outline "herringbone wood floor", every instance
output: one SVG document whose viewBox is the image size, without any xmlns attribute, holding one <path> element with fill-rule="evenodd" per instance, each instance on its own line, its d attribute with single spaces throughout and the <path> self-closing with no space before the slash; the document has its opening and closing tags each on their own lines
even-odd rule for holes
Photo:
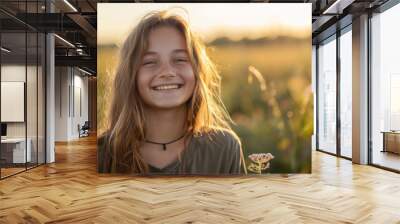
<svg viewBox="0 0 400 224">
<path fill-rule="evenodd" d="M 172 223 L 374 223 L 400 223 L 400 175 L 368 166 L 351 165 L 351 162 L 318 152 L 313 152 L 313 175 L 272 175 L 261 177 L 223 178 L 149 178 L 114 175 L 96 174 L 96 145 L 94 137 L 67 144 L 58 144 L 56 148 L 56 163 L 40 167 L 7 179 L 0 181 L 0 223 Z"/>
</svg>

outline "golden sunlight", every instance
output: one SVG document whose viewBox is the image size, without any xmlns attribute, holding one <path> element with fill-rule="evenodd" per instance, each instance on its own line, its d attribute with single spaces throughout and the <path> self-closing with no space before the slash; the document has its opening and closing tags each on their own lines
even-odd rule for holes
<svg viewBox="0 0 400 224">
<path fill-rule="evenodd" d="M 207 43 L 219 37 L 228 37 L 235 41 L 245 38 L 253 39 L 264 37 L 291 36 L 303 38 L 311 34 L 311 4 L 287 4 L 245 3 L 210 3 L 206 4 L 202 3 L 172 3 L 154 4 L 138 3 L 132 4 L 98 3 L 98 44 L 103 45 L 115 44 L 119 46 L 129 32 L 138 22 L 144 15 L 151 11 L 156 10 L 170 9 L 188 19 L 194 31 L 200 34 Z"/>
</svg>

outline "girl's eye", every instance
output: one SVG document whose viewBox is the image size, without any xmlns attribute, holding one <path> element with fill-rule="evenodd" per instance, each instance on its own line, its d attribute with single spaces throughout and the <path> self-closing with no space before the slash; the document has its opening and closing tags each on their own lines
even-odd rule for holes
<svg viewBox="0 0 400 224">
<path fill-rule="evenodd" d="M 143 65 L 152 65 L 156 64 L 156 61 L 147 61 L 143 62 Z"/>
<path fill-rule="evenodd" d="M 179 62 L 186 62 L 189 61 L 185 58 L 178 58 L 174 61 Z"/>
</svg>

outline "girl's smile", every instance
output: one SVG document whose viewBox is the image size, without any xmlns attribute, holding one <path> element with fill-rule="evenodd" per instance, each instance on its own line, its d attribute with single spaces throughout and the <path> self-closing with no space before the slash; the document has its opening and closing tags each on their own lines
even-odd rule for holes
<svg viewBox="0 0 400 224">
<path fill-rule="evenodd" d="M 182 85 L 184 84 L 176 84 L 173 83 L 169 84 L 164 84 L 158 85 L 151 87 L 153 90 L 157 91 L 172 90 L 179 89 L 184 86 Z"/>
</svg>

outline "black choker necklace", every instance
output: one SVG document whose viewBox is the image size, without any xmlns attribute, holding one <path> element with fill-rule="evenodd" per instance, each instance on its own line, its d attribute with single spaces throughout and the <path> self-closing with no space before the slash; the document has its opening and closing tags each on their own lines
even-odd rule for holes
<svg viewBox="0 0 400 224">
<path fill-rule="evenodd" d="M 178 138 L 178 139 L 165 143 L 161 143 L 150 141 L 146 139 L 145 138 L 145 142 L 153 144 L 162 145 L 163 147 L 164 152 L 166 149 L 166 145 L 169 144 L 173 143 L 183 138 L 185 136 L 183 133 L 183 135 Z"/>
</svg>

